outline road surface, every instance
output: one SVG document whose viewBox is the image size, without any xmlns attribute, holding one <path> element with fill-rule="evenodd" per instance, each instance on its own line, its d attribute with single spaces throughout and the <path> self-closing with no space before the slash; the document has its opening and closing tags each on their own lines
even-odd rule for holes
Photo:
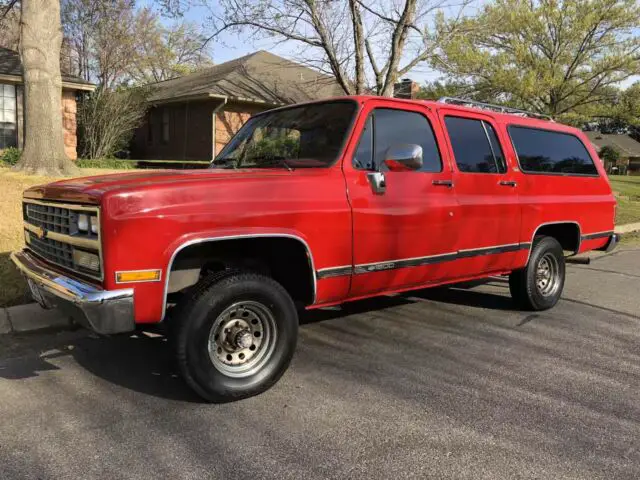
<svg viewBox="0 0 640 480">
<path fill-rule="evenodd" d="M 97 339 L 83 331 L 42 334 L 4 335 L 0 340 L 0 479 L 111 479 L 124 478 L 219 479 L 412 478 L 504 479 L 529 478 L 640 479 L 640 250 L 620 250 L 587 266 L 570 266 L 564 298 L 553 311 L 532 314 L 513 310 L 505 279 L 493 279 L 485 284 L 423 291 L 355 303 L 343 309 L 318 312 L 305 316 L 297 353 L 289 371 L 275 387 L 263 395 L 230 405 L 201 404 L 176 375 L 165 339 L 145 335 Z"/>
</svg>

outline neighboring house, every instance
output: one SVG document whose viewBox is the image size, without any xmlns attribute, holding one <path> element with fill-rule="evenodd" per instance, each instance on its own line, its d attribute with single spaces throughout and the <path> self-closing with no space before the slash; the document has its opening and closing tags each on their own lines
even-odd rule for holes
<svg viewBox="0 0 640 480">
<path fill-rule="evenodd" d="M 613 167 L 617 167 L 620 173 L 626 173 L 632 175 L 640 175 L 640 143 L 627 134 L 604 134 L 598 131 L 587 131 L 585 133 L 598 152 L 605 146 L 609 146 L 615 149 L 619 152 L 621 157 L 616 165 L 611 165 L 605 164 L 605 168 L 607 172 L 611 173 Z"/>
<path fill-rule="evenodd" d="M 10 147 L 22 148 L 24 144 L 24 92 L 22 68 L 18 52 L 0 47 L 0 150 Z M 77 77 L 62 75 L 62 95 L 61 112 L 63 116 L 64 139 L 65 151 L 68 157 L 72 159 L 77 159 L 76 110 L 76 100 L 79 92 L 88 92 L 94 90 L 95 86 Z"/>
<path fill-rule="evenodd" d="M 150 85 L 152 92 L 149 100 L 151 105 L 145 123 L 137 130 L 132 143 L 132 158 L 145 159 L 211 160 L 223 147 L 249 117 L 254 113 L 279 106 L 343 95 L 344 93 L 334 78 L 294 62 L 264 51 L 258 52 L 188 75 Z"/>
</svg>

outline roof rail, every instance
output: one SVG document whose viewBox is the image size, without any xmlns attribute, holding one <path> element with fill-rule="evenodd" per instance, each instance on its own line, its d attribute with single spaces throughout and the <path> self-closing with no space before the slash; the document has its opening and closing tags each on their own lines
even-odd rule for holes
<svg viewBox="0 0 640 480">
<path fill-rule="evenodd" d="M 552 117 L 547 115 L 509 107 L 500 105 L 496 105 L 467 99 L 452 97 L 441 97 L 437 102 L 464 106 L 468 106 L 485 110 L 492 110 L 500 113 L 504 113 L 546 120 L 553 121 Z"/>
</svg>

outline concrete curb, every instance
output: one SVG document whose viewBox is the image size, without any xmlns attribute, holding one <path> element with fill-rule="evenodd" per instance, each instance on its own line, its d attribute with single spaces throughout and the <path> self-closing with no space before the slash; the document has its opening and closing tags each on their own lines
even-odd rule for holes
<svg viewBox="0 0 640 480">
<path fill-rule="evenodd" d="M 633 223 L 621 225 L 615 227 L 615 232 L 621 234 L 627 233 L 631 233 L 636 231 L 640 231 L 640 222 L 635 222 L 637 223 Z"/>
<path fill-rule="evenodd" d="M 66 316 L 56 309 L 46 310 L 42 308 L 35 302 L 30 304 L 22 305 L 0 309 L 0 334 L 15 333 L 20 333 L 52 328 L 61 329 L 70 328 L 73 324 L 70 318 Z"/>
</svg>

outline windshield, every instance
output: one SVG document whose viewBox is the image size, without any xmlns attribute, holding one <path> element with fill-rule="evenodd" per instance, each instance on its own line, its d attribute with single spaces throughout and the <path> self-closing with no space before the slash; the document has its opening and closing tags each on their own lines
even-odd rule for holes
<svg viewBox="0 0 640 480">
<path fill-rule="evenodd" d="M 352 101 L 331 102 L 305 105 L 280 110 L 255 116 L 247 122 L 220 153 L 212 163 L 212 168 L 259 168 L 278 167 L 291 169 L 295 168 L 328 167 L 336 161 L 341 151 L 357 107 L 356 103 Z"/>
</svg>

